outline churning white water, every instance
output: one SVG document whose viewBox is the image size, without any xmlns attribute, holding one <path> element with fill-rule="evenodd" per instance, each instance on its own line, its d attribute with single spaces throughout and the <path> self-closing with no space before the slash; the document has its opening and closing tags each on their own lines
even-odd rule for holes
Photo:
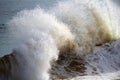
<svg viewBox="0 0 120 80">
<path fill-rule="evenodd" d="M 49 80 L 48 69 L 50 69 L 50 60 L 51 62 L 54 58 L 56 60 L 58 56 L 58 49 L 66 44 L 66 42 L 71 41 L 72 41 L 72 35 L 67 27 L 62 22 L 58 22 L 56 18 L 53 16 L 44 12 L 44 11 L 39 8 L 32 10 L 26 10 L 19 13 L 11 20 L 8 24 L 10 28 L 11 35 L 13 35 L 13 39 L 17 39 L 15 40 L 17 44 L 18 45 L 16 49 L 14 49 L 16 53 L 17 56 L 19 54 L 25 58 L 22 61 L 20 56 L 19 56 L 20 58 L 17 58 L 21 67 L 19 67 L 25 69 L 20 71 L 24 71 L 22 73 L 18 73 L 17 77 L 18 76 L 22 74 L 21 78 L 20 79 L 22 78 L 22 80 Z M 26 76 L 30 76 L 31 77 L 26 77 Z"/>
<path fill-rule="evenodd" d="M 54 7 L 47 11 L 45 11 L 39 7 L 37 7 L 32 10 L 24 10 L 17 13 L 7 24 L 9 28 L 9 34 L 11 35 L 16 46 L 13 50 L 13 53 L 17 62 L 17 64 L 13 63 L 11 57 L 10 59 L 12 67 L 8 75 L 7 73 L 7 78 L 4 76 L 0 76 L 1 78 L 0 79 L 7 80 L 51 80 L 49 79 L 55 80 L 59 79 L 78 80 L 105 80 L 120 79 L 120 61 L 119 63 L 120 59 L 119 60 L 120 55 L 119 50 L 120 46 L 119 45 L 119 41 L 113 42 L 110 46 L 110 42 L 111 42 L 120 38 L 119 21 L 119 8 L 114 4 L 113 4 L 111 0 L 93 0 L 95 1 L 87 0 L 71 0 L 67 1 L 62 1 L 57 3 Z M 101 45 L 105 44 L 108 46 L 103 46 Z"/>
</svg>

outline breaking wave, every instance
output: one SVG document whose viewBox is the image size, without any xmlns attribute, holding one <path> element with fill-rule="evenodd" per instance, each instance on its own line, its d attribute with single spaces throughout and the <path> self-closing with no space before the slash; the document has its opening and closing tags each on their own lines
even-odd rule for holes
<svg viewBox="0 0 120 80">
<path fill-rule="evenodd" d="M 12 37 L 12 42 L 13 40 L 15 44 L 15 48 L 14 48 L 12 53 L 1 58 L 0 61 L 0 80 L 46 80 L 53 79 L 51 80 L 64 79 L 69 79 L 73 80 L 84 79 L 82 80 L 88 79 L 87 77 L 94 75 L 93 77 L 95 78 L 100 75 L 100 76 L 105 77 L 105 79 L 111 80 L 110 76 L 106 77 L 107 76 L 104 76 L 108 73 L 116 75 L 114 77 L 118 76 L 120 67 L 119 56 L 120 58 L 119 47 L 119 41 L 114 42 L 112 41 L 116 40 L 120 38 L 119 23 L 119 19 L 118 17 L 119 11 L 116 10 L 119 8 L 110 1 L 106 0 L 98 0 L 92 1 L 88 0 L 82 1 L 84 0 L 69 0 L 71 1 L 66 1 L 58 2 L 54 7 L 47 11 L 45 11 L 39 7 L 36 8 L 32 10 L 24 10 L 20 12 L 17 13 L 7 24 L 9 29 L 9 33 Z M 105 43 L 109 44 L 109 48 L 108 46 L 102 46 L 105 45 L 107 44 Z M 111 42 L 113 42 L 112 44 L 110 45 Z"/>
</svg>

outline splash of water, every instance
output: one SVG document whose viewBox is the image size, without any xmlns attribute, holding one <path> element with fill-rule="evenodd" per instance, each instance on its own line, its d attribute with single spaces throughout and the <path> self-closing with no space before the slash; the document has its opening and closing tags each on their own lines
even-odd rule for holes
<svg viewBox="0 0 120 80">
<path fill-rule="evenodd" d="M 78 46 L 83 46 L 79 48 L 78 53 L 86 54 L 92 52 L 93 48 L 97 45 L 99 45 L 108 42 L 112 40 L 117 39 L 120 37 L 119 32 L 120 34 L 118 22 L 119 21 L 117 17 L 115 17 L 117 13 L 118 12 L 114 10 L 115 6 L 114 8 L 113 4 L 110 4 L 110 1 L 104 0 L 106 1 L 100 0 L 102 1 L 98 0 L 93 1 L 87 0 L 80 0 L 82 1 L 76 0 L 72 0 L 70 1 L 59 2 L 50 12 L 51 12 L 58 17 L 57 18 L 61 20 L 62 21 L 67 24 L 70 30 L 73 34 L 75 38 L 75 42 L 77 42 Z M 84 50 L 88 49 L 87 50 L 87 51 Z M 112 6 L 113 8 L 110 7 Z"/>
<path fill-rule="evenodd" d="M 14 43 L 17 43 L 17 48 L 14 49 L 15 52 L 14 53 L 19 56 L 17 56 L 17 60 L 20 66 L 21 72 L 17 72 L 19 73 L 16 75 L 14 73 L 15 70 L 13 68 L 13 76 L 16 76 L 12 79 L 16 79 L 16 78 L 20 80 L 48 80 L 49 78 L 48 71 L 50 68 L 50 63 L 53 59 L 57 59 L 58 55 L 58 49 L 66 44 L 67 42 L 72 41 L 72 35 L 67 27 L 62 22 L 58 22 L 56 18 L 53 16 L 44 12 L 44 11 L 39 8 L 32 10 L 25 10 L 17 14 L 8 24 L 11 35 L 13 35 L 13 39 L 17 39 L 15 40 L 16 42 Z M 25 77 L 28 76 L 30 77 Z"/>
<path fill-rule="evenodd" d="M 111 41 L 120 37 L 119 35 L 120 31 L 119 31 L 117 21 L 116 17 L 113 16 L 116 14 L 111 11 L 114 10 L 110 7 L 114 5 L 109 3 L 111 2 L 106 0 L 105 1 L 95 0 L 97 1 L 84 0 L 86 1 L 80 0 L 69 0 L 71 1 L 66 1 L 60 2 L 54 7 L 47 12 L 39 8 L 36 8 L 32 10 L 25 10 L 20 12 L 11 20 L 7 23 L 9 28 L 10 35 L 14 36 L 13 37 L 13 40 L 16 45 L 16 48 L 14 49 L 12 54 L 15 56 L 15 60 L 17 61 L 17 64 L 13 63 L 11 63 L 12 67 L 9 69 L 11 69 L 9 73 L 10 79 L 15 80 L 48 80 L 50 79 L 49 72 L 51 65 L 50 65 L 52 60 L 57 60 L 59 53 L 63 55 L 66 53 L 69 55 L 71 54 L 69 53 L 81 55 L 87 55 L 93 52 L 96 48 L 96 46 L 100 46 L 100 45 Z M 10 58 L 10 61 L 14 60 Z M 107 4 L 108 6 L 105 5 Z M 113 20 L 116 19 L 115 21 Z"/>
</svg>

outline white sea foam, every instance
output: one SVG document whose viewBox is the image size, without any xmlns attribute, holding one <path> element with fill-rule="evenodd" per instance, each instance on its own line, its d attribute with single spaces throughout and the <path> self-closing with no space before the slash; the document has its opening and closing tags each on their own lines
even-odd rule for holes
<svg viewBox="0 0 120 80">
<path fill-rule="evenodd" d="M 118 12 L 113 9 L 116 7 L 112 7 L 115 5 L 110 5 L 111 2 L 106 0 L 97 0 L 93 1 L 87 0 L 72 0 L 68 1 L 63 1 L 58 3 L 50 12 L 57 16 L 57 18 L 66 23 L 75 37 L 75 42 L 77 42 L 80 47 L 78 51 L 82 53 L 83 54 L 89 53 L 94 49 L 95 45 L 111 41 L 111 40 L 118 39 L 120 36 L 119 37 L 120 30 L 119 32 L 119 27 L 118 23 L 119 21 L 117 17 L 115 17 L 117 13 Z M 88 50 L 85 52 L 86 48 Z"/>
<path fill-rule="evenodd" d="M 20 12 L 11 20 L 7 23 L 9 28 L 10 33 L 13 37 L 13 42 L 14 40 L 16 45 L 14 51 L 16 58 L 19 64 L 19 68 L 18 73 L 16 69 L 16 68 L 12 70 L 12 78 L 15 80 L 49 80 L 50 76 L 49 75 L 49 71 L 51 67 L 50 63 L 54 58 L 56 61 L 59 54 L 59 50 L 64 49 L 64 45 L 65 47 L 69 41 L 71 44 L 75 44 L 75 49 L 77 54 L 88 54 L 93 52 L 96 46 L 113 40 L 115 39 L 119 39 L 119 32 L 120 34 L 119 27 L 119 23 L 118 25 L 119 20 L 115 15 L 120 13 L 116 13 L 116 9 L 113 14 L 113 9 L 116 8 L 117 10 L 118 6 L 112 7 L 115 5 L 110 2 L 111 1 L 104 0 L 106 1 L 100 0 L 93 1 L 87 0 L 69 0 L 71 1 L 66 1 L 60 2 L 54 7 L 50 10 L 46 12 L 40 8 L 36 8 L 32 10 L 24 10 Z M 98 54 L 100 54 L 101 53 L 97 54 L 101 57 L 104 57 Z M 109 62 L 108 65 L 106 66 L 109 66 Z M 102 68 L 106 69 L 105 67 Z M 105 57 L 108 58 L 110 57 Z M 105 59 L 108 60 L 110 59 Z"/>
<path fill-rule="evenodd" d="M 58 50 L 60 47 L 65 45 L 68 40 L 71 41 L 72 41 L 72 35 L 67 27 L 62 23 L 57 21 L 57 19 L 53 16 L 44 12 L 44 11 L 39 8 L 32 10 L 25 10 L 21 12 L 19 12 L 8 24 L 10 33 L 13 35 L 14 42 L 15 40 L 17 44 L 16 43 L 17 48 L 14 49 L 16 54 L 17 56 L 18 54 L 17 60 L 19 61 L 20 67 L 22 72 L 14 74 L 14 72 L 13 73 L 14 75 L 13 76 L 17 77 L 17 76 L 22 80 L 48 80 L 49 78 L 48 71 L 50 68 L 50 61 L 54 59 L 57 59 L 58 55 Z M 18 55 L 22 55 L 23 56 L 23 60 L 20 56 Z M 27 76 L 29 77 L 26 77 Z"/>
<path fill-rule="evenodd" d="M 120 62 L 119 63 L 120 59 L 120 50 L 119 52 L 120 48 L 120 41 L 118 41 L 120 40 L 116 41 L 111 44 L 106 44 L 106 46 L 105 46 L 100 49 L 99 49 L 92 54 L 89 55 L 85 58 L 88 63 L 87 65 L 86 63 L 86 69 L 87 67 L 86 71 L 85 76 L 79 76 L 72 79 L 73 80 L 119 80 L 120 78 L 120 64 L 119 66 Z"/>
</svg>

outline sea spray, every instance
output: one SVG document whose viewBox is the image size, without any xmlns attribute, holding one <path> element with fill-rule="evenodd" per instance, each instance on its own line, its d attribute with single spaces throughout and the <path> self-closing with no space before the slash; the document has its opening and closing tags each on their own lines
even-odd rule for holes
<svg viewBox="0 0 120 80">
<path fill-rule="evenodd" d="M 64 23 L 67 24 L 70 30 L 73 34 L 75 36 L 74 41 L 75 39 L 76 45 L 77 43 L 79 47 L 78 52 L 79 55 L 80 53 L 84 55 L 84 54 L 88 54 L 93 52 L 94 48 L 95 47 L 107 42 L 109 42 L 111 41 L 119 38 L 119 29 L 117 25 L 116 27 L 116 23 L 112 20 L 117 19 L 114 17 L 114 18 L 110 16 L 114 16 L 116 15 L 114 14 L 109 14 L 111 13 L 109 9 L 110 7 L 106 4 L 110 4 L 107 1 L 99 0 L 92 1 L 88 0 L 83 1 L 81 0 L 73 0 L 69 1 L 65 1 L 59 2 L 56 6 L 51 9 L 50 13 L 54 13 L 53 14 Z M 87 52 L 86 50 L 87 48 Z"/>
<path fill-rule="evenodd" d="M 9 27 L 10 34 L 12 35 L 17 47 L 14 50 L 15 55 L 16 55 L 19 66 L 19 70 L 16 74 L 16 71 L 18 71 L 13 69 L 11 74 L 14 80 L 47 80 L 49 79 L 49 75 L 48 72 L 50 68 L 50 63 L 53 59 L 57 59 L 59 50 L 62 46 L 66 46 L 64 45 L 68 43 L 66 42 L 72 42 L 73 40 L 73 36 L 67 27 L 61 22 L 57 21 L 57 19 L 53 16 L 44 12 L 42 9 L 38 8 L 37 8 L 33 10 L 25 10 L 20 12 L 11 20 L 7 23 Z"/>
<path fill-rule="evenodd" d="M 31 35 L 35 35 L 31 33 L 34 32 L 35 29 L 37 32 L 41 31 L 49 34 L 52 35 L 52 36 L 55 40 L 55 42 L 58 47 L 61 47 L 66 44 L 64 43 L 67 41 L 72 41 L 74 37 L 73 36 L 68 27 L 66 27 L 68 26 L 64 24 L 55 18 L 56 17 L 52 15 L 47 13 L 47 12 L 45 13 L 42 9 L 38 7 L 39 8 L 36 8 L 32 10 L 24 10 L 20 12 L 11 20 L 10 21 L 8 24 L 9 27 L 10 25 L 9 30 L 11 31 L 10 34 L 14 36 L 17 40 L 16 39 L 17 43 L 19 41 L 29 40 L 28 39 Z M 25 33 L 28 36 L 24 37 Z"/>
<path fill-rule="evenodd" d="M 108 2 L 98 0 L 94 1 L 88 0 L 82 1 L 84 0 L 69 0 L 71 1 L 66 1 L 60 2 L 54 7 L 46 12 L 40 8 L 36 8 L 32 10 L 24 10 L 20 12 L 18 12 L 16 16 L 14 16 L 12 20 L 11 20 L 7 23 L 8 25 L 10 36 L 11 34 L 15 45 L 15 49 L 14 47 L 13 52 L 9 57 L 3 57 L 0 61 L 1 65 L 2 63 L 2 69 L 0 66 L 0 75 L 1 73 L 0 79 L 15 80 L 49 80 L 51 76 L 49 75 L 49 71 L 51 67 L 51 63 L 53 59 L 57 60 L 57 58 L 59 54 L 59 53 L 63 55 L 67 53 L 66 57 L 62 57 L 62 60 L 63 60 L 60 65 L 58 65 L 54 64 L 53 71 L 55 73 L 61 74 L 63 75 L 71 78 L 71 75 L 75 75 L 75 76 L 80 73 L 85 76 L 84 72 L 91 72 L 92 73 L 87 75 L 89 75 L 93 74 L 92 70 L 94 71 L 94 69 L 90 66 L 86 69 L 87 62 L 85 62 L 84 59 L 87 58 L 86 61 L 88 60 L 88 63 L 90 63 L 89 56 L 87 55 L 92 55 L 92 58 L 94 58 L 94 54 L 98 54 L 97 58 L 103 59 L 104 55 L 107 61 L 113 60 L 114 61 L 111 63 L 118 62 L 114 64 L 117 65 L 119 64 L 119 51 L 117 56 L 111 53 L 106 54 L 106 49 L 102 54 L 101 51 L 102 49 L 98 50 L 101 52 L 97 52 L 93 54 L 92 54 L 95 49 L 99 46 L 99 47 L 103 44 L 119 38 L 119 24 L 115 23 L 114 19 L 118 17 L 114 17 L 114 13 L 108 13 L 112 11 L 110 7 L 109 1 Z M 71 55 L 72 57 L 73 58 L 70 57 L 69 53 L 81 55 L 86 55 L 86 57 L 75 56 Z M 107 68 L 98 63 L 93 61 L 93 65 L 97 64 L 105 70 Z M 116 72 L 116 68 L 115 70 L 109 63 L 106 65 L 113 69 L 112 73 Z M 111 56 L 109 58 L 109 55 L 114 55 L 114 56 L 118 58 L 114 60 Z M 69 62 L 71 65 L 71 62 L 75 62 L 72 64 L 76 64 L 76 66 L 70 65 L 72 66 L 69 66 Z M 78 70 L 81 72 L 78 72 L 74 73 L 74 70 Z M 98 60 L 101 64 L 104 60 L 102 61 L 98 59 Z M 117 69 L 119 69 L 119 66 L 117 66 Z M 91 70 L 89 71 L 89 68 L 93 69 Z M 58 77 L 62 79 L 63 78 L 59 75 L 61 77 Z M 101 70 L 103 69 L 99 68 L 97 68 Z M 106 4 L 109 5 L 109 6 L 106 6 Z M 100 74 L 102 75 L 103 74 L 104 72 Z M 5 65 L 10 65 L 10 68 L 9 66 Z M 58 67 L 56 70 L 56 66 Z M 81 62 L 80 64 L 78 63 Z M 62 65 L 62 70 L 61 68 Z M 66 73 L 64 72 L 67 71 Z"/>
<path fill-rule="evenodd" d="M 19 47 L 14 49 L 13 53 L 15 56 L 18 64 L 19 65 L 13 64 L 17 66 L 15 67 L 13 66 L 11 74 L 12 78 L 12 80 L 35 80 L 33 79 L 38 80 L 49 80 L 49 72 L 48 74 L 50 67 L 51 69 L 50 63 L 52 59 L 56 60 L 58 55 L 58 50 L 54 42 L 54 41 L 51 36 L 45 33 L 41 32 L 37 33 L 34 33 L 35 36 L 31 36 L 31 40 L 30 38 L 27 42 L 23 42 L 25 43 L 19 45 Z M 37 36 L 39 35 L 39 37 L 35 37 Z"/>
<path fill-rule="evenodd" d="M 86 63 L 86 69 L 84 74 L 87 74 L 83 76 L 78 76 L 72 79 L 69 80 L 119 80 L 120 78 L 120 64 L 119 66 L 120 62 L 120 40 L 118 40 L 111 43 L 112 44 L 108 43 L 106 44 L 101 47 L 101 48 L 97 50 L 92 54 L 87 55 L 84 59 L 85 59 Z"/>
<path fill-rule="evenodd" d="M 119 25 L 120 18 L 117 16 L 120 14 L 119 7 L 116 5 L 115 5 L 113 0 L 97 0 L 95 1 L 89 1 L 88 5 L 89 7 L 90 8 L 95 11 L 98 12 L 101 17 L 104 21 L 109 27 L 108 27 L 111 33 L 113 38 L 115 39 L 119 39 L 120 37 L 119 32 L 120 34 L 119 27 L 120 23 Z"/>
</svg>

